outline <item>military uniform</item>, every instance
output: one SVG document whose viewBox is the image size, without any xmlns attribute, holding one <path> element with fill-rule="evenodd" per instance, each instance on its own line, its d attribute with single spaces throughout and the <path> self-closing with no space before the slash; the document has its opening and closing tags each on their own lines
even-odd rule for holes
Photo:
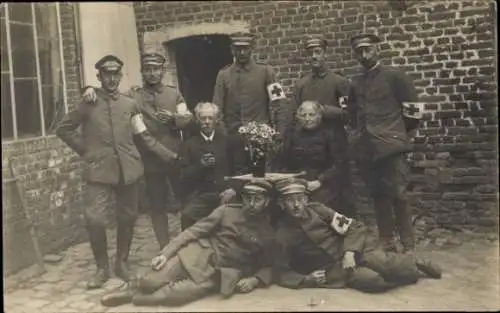
<svg viewBox="0 0 500 313">
<path fill-rule="evenodd" d="M 410 78 L 401 70 L 383 65 L 380 62 L 363 74 L 353 78 L 348 99 L 348 106 L 349 118 L 351 125 L 355 130 L 353 137 L 353 150 L 365 181 L 371 192 L 374 202 L 380 239 L 386 244 L 391 245 L 395 223 L 403 246 L 407 249 L 413 249 L 414 245 L 413 231 L 411 223 L 411 214 L 406 204 L 405 190 L 408 182 L 409 168 L 406 160 L 405 153 L 411 150 L 410 140 L 402 113 L 403 103 L 416 101 L 417 95 L 414 85 Z M 353 45 L 371 44 L 377 42 L 378 38 L 364 34 L 353 38 Z"/>
<path fill-rule="evenodd" d="M 397 254 L 376 249 L 367 241 L 365 227 L 361 222 L 347 217 L 319 203 L 309 202 L 305 209 L 305 215 L 301 218 L 296 218 L 286 213 L 277 224 L 276 237 L 280 248 L 276 250 L 278 254 L 275 264 L 277 283 L 285 287 L 297 289 L 307 287 L 338 288 L 350 287 L 368 292 L 381 292 L 393 287 L 416 283 L 419 276 L 419 263 L 413 254 Z M 299 180 L 291 180 L 283 182 L 278 182 L 276 185 L 280 194 L 299 193 L 305 192 L 305 184 Z M 349 251 L 354 252 L 356 265 L 352 272 L 345 271 L 342 266 L 344 254 Z M 310 273 L 319 270 L 324 270 L 326 278 L 324 283 L 311 282 L 307 278 Z"/>
<path fill-rule="evenodd" d="M 336 194 L 340 195 L 338 198 L 338 206 L 344 208 L 345 214 L 352 216 L 356 214 L 351 187 L 351 179 L 348 149 L 348 144 L 346 131 L 344 127 L 344 112 L 341 107 L 340 102 L 341 98 L 347 96 L 349 89 L 349 81 L 345 78 L 335 73 L 324 65 L 317 71 L 312 71 L 301 78 L 296 84 L 293 92 L 291 109 L 293 110 L 289 116 L 296 113 L 298 107 L 305 101 L 315 101 L 323 106 L 323 125 L 335 134 L 330 138 L 336 141 L 331 143 L 331 145 L 339 148 L 336 153 L 341 164 L 338 164 L 338 169 L 334 179 L 327 182 L 328 186 L 322 186 L 326 189 L 329 189 Z M 306 41 L 306 48 L 309 49 L 320 46 L 326 49 L 326 39 L 313 36 Z M 294 122 L 290 124 L 293 129 L 295 123 Z M 335 181 L 339 183 L 329 185 Z"/>
<path fill-rule="evenodd" d="M 235 292 L 235 287 L 240 279 L 252 276 L 258 278 L 260 284 L 266 286 L 270 284 L 272 279 L 272 265 L 274 252 L 274 232 L 265 213 L 249 217 L 242 208 L 241 204 L 232 204 L 218 207 L 212 213 L 184 231 L 171 241 L 163 250 L 161 254 L 167 261 L 165 265 L 158 270 L 151 270 L 138 280 L 136 290 L 127 289 L 129 292 L 112 294 L 103 298 L 101 302 L 106 306 L 118 305 L 131 300 L 135 305 L 180 305 L 197 299 L 218 290 L 224 296 L 229 296 Z M 247 183 L 244 188 L 257 188 L 263 192 L 269 191 L 272 186 L 267 183 L 257 183 Z"/>
<path fill-rule="evenodd" d="M 134 137 L 159 156 L 165 163 L 176 158 L 176 154 L 163 146 L 148 133 L 142 122 L 140 111 L 136 101 L 117 92 L 111 94 L 103 89 L 96 89 L 97 99 L 95 103 L 80 102 L 76 109 L 67 114 L 61 122 L 56 132 L 59 137 L 84 159 L 84 177 L 87 181 L 84 212 L 92 250 L 97 264 L 100 279 L 89 284 L 89 288 L 99 287 L 108 277 L 108 260 L 105 227 L 106 213 L 105 215 L 106 202 L 115 194 L 117 203 L 116 207 L 118 223 L 117 252 L 115 271 L 118 275 L 127 281 L 128 277 L 124 265 L 127 260 L 133 233 L 133 229 L 137 214 L 138 198 L 138 188 L 137 181 L 143 174 L 143 167 L 140 155 L 134 143 Z M 101 71 L 111 71 L 119 73 L 123 62 L 115 56 L 109 55 L 104 57 L 96 63 L 95 68 Z M 82 129 L 81 133 L 76 130 L 80 125 Z"/>
<path fill-rule="evenodd" d="M 341 192 L 346 190 L 342 186 L 344 183 L 342 173 L 343 175 L 347 146 L 335 137 L 343 135 L 321 124 L 318 128 L 309 130 L 297 128 L 290 129 L 285 135 L 285 139 L 281 155 L 279 159 L 280 171 L 293 173 L 304 171 L 307 173 L 302 177 L 309 181 L 319 180 L 322 186 L 310 194 L 313 200 L 334 208 L 340 212 L 347 215 L 351 214 L 354 210 L 350 208 L 345 208 L 343 203 L 339 200 L 343 196 Z"/>
</svg>

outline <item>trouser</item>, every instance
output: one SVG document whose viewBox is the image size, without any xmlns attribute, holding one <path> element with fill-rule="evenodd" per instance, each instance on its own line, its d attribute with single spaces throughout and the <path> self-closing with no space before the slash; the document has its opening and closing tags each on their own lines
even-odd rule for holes
<svg viewBox="0 0 500 313">
<path fill-rule="evenodd" d="M 398 153 L 371 163 L 361 164 L 362 176 L 369 189 L 374 200 L 374 206 L 376 215 L 377 225 L 380 240 L 386 244 L 392 243 L 394 231 L 398 232 L 402 245 L 407 249 L 414 249 L 414 237 L 413 228 L 411 222 L 411 213 L 407 204 L 405 192 L 408 182 L 409 166 L 403 153 Z"/>
<path fill-rule="evenodd" d="M 146 193 L 148 197 L 149 203 L 148 213 L 149 213 L 152 223 L 154 233 L 161 250 L 169 241 L 169 234 L 168 213 L 176 211 L 172 207 L 175 199 L 173 188 L 167 173 L 163 172 L 145 172 Z"/>
<path fill-rule="evenodd" d="M 419 274 L 416 264 L 415 256 L 411 254 L 400 254 L 392 252 L 386 252 L 380 249 L 377 249 L 372 251 L 360 254 L 357 262 L 358 266 L 348 278 L 346 282 L 348 287 L 366 292 L 382 292 L 395 287 L 417 283 Z"/>
<path fill-rule="evenodd" d="M 217 282 L 213 277 L 201 283 L 196 283 L 190 278 L 189 274 L 183 266 L 178 255 L 168 260 L 163 268 L 158 271 L 151 270 L 142 277 L 138 283 L 137 293 L 150 294 L 155 303 L 161 303 L 167 305 L 181 305 L 199 299 L 216 291 Z M 142 302 L 147 305 L 149 301 Z"/>
<path fill-rule="evenodd" d="M 89 182 L 86 187 L 85 200 L 85 207 L 84 214 L 91 247 L 98 268 L 108 268 L 107 241 L 105 227 L 106 225 L 108 205 L 114 196 L 115 200 L 115 212 L 117 220 L 117 250 L 116 261 L 127 261 L 133 236 L 133 229 L 137 217 L 138 211 L 139 192 L 138 183 L 112 185 L 108 184 Z"/>
<path fill-rule="evenodd" d="M 182 231 L 191 226 L 195 223 L 200 219 L 207 216 L 216 208 L 220 205 L 220 201 L 219 192 L 210 191 L 206 192 L 200 191 L 202 192 L 195 192 L 189 199 L 185 204 L 181 216 L 181 225 Z"/>
</svg>

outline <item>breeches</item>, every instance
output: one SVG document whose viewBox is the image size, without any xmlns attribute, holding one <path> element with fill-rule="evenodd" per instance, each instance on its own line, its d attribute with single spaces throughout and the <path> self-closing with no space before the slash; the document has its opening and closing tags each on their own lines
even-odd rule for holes
<svg viewBox="0 0 500 313">
<path fill-rule="evenodd" d="M 374 197 L 385 196 L 392 198 L 402 199 L 405 197 L 405 193 L 408 182 L 409 166 L 403 153 L 399 153 L 384 158 L 374 162 L 360 164 L 363 179 L 368 187 L 372 196 Z"/>
<path fill-rule="evenodd" d="M 123 184 L 114 185 L 99 183 L 89 182 L 86 187 L 84 202 L 85 204 L 84 214 L 86 221 L 89 226 L 98 226 L 105 227 L 107 218 L 109 205 L 114 198 L 116 217 L 118 221 L 128 222 L 132 222 L 136 220 L 138 213 L 139 187 L 137 182 L 125 185 Z"/>
<path fill-rule="evenodd" d="M 200 219 L 209 215 L 215 208 L 219 206 L 220 202 L 219 193 L 215 192 L 195 192 L 189 199 L 185 204 L 182 213 L 182 229 L 186 229 Z"/>
<path fill-rule="evenodd" d="M 168 175 L 164 172 L 155 173 L 145 172 L 144 176 L 145 180 L 146 188 L 146 193 L 148 197 L 149 203 L 149 210 L 151 214 L 155 214 L 169 212 L 173 212 L 172 208 L 168 208 L 168 205 L 171 205 L 173 200 L 174 192 L 171 181 Z"/>
</svg>

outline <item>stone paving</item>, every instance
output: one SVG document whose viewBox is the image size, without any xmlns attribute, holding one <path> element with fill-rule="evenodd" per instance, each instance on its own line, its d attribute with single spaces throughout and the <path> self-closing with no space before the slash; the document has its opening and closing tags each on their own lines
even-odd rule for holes
<svg viewBox="0 0 500 313">
<path fill-rule="evenodd" d="M 439 280 L 421 279 L 418 284 L 397 289 L 384 294 L 372 295 L 348 289 L 340 290 L 316 289 L 290 290 L 274 286 L 267 289 L 260 289 L 246 295 L 236 295 L 227 300 L 222 300 L 216 295 L 192 303 L 180 308 L 156 307 L 137 307 L 126 305 L 114 308 L 107 308 L 100 305 L 99 299 L 105 293 L 119 286 L 122 282 L 114 277 L 108 281 L 103 289 L 89 291 L 85 289 L 87 277 L 95 271 L 88 243 L 76 245 L 65 251 L 63 260 L 53 265 L 47 264 L 47 272 L 41 276 L 29 280 L 29 282 L 15 284 L 16 275 L 3 280 L 9 286 L 4 295 L 4 311 L 8 313 L 33 312 L 145 312 L 226 311 L 287 311 L 404 310 L 456 310 L 475 311 L 492 310 L 496 311 L 500 310 L 499 287 L 499 259 L 498 240 L 494 237 L 488 239 L 483 236 L 474 236 L 460 238 L 460 245 L 437 248 L 433 243 L 420 244 L 417 251 L 423 255 L 431 257 L 444 268 L 443 278 Z M 141 271 L 149 264 L 151 258 L 159 251 L 152 232 L 149 219 L 143 215 L 138 221 L 130 258 L 132 268 Z M 110 256 L 114 256 L 114 233 L 109 231 Z M 178 232 L 178 219 L 172 218 L 173 235 Z"/>
</svg>

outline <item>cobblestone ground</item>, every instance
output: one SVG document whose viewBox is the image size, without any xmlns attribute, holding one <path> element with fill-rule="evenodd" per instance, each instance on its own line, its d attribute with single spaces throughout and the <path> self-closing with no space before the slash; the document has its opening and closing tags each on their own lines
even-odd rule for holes
<svg viewBox="0 0 500 313">
<path fill-rule="evenodd" d="M 268 289 L 257 290 L 248 295 L 237 295 L 227 300 L 222 300 L 216 295 L 192 303 L 180 308 L 154 307 L 143 308 L 126 305 L 114 308 L 107 308 L 100 305 L 99 300 L 104 293 L 120 285 L 121 281 L 115 278 L 107 282 L 104 289 L 89 291 L 85 290 L 86 278 L 94 272 L 95 268 L 88 243 L 79 244 L 65 251 L 63 260 L 56 264 L 47 266 L 47 274 L 31 279 L 26 283 L 15 283 L 21 274 L 4 279 L 7 289 L 4 295 L 4 311 L 8 313 L 31 312 L 130 312 L 209 311 L 333 311 L 356 310 L 449 310 L 476 311 L 500 309 L 499 290 L 499 260 L 498 240 L 468 235 L 469 237 L 460 239 L 461 244 L 457 246 L 437 248 L 434 244 L 422 244 L 417 248 L 420 254 L 431 257 L 445 269 L 441 280 L 423 279 L 415 285 L 403 287 L 384 294 L 372 295 L 348 289 L 342 290 L 315 289 L 291 290 L 273 286 Z M 147 217 L 143 215 L 138 221 L 130 258 L 132 268 L 140 271 L 149 264 L 151 258 L 159 251 Z M 172 229 L 175 234 L 178 230 L 177 219 L 173 219 Z M 114 235 L 110 232 L 110 243 L 114 242 Z M 112 257 L 114 251 L 114 244 L 109 250 Z"/>
</svg>

